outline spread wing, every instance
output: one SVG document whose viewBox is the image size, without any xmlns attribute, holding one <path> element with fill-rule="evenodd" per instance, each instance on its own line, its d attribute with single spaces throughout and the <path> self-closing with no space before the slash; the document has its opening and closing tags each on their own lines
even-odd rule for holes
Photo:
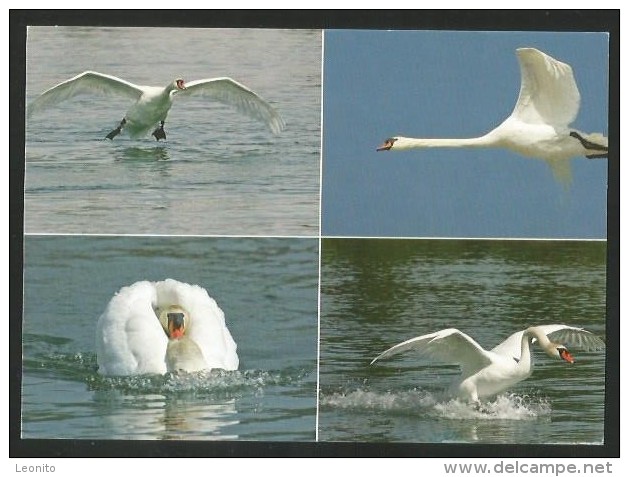
<svg viewBox="0 0 629 477">
<path fill-rule="evenodd" d="M 580 104 L 580 95 L 570 65 L 561 62 L 534 48 L 520 48 L 516 50 L 521 70 L 521 89 L 512 116 L 523 122 L 533 124 L 549 124 L 553 126 L 566 127 L 576 118 Z"/>
<path fill-rule="evenodd" d="M 197 95 L 207 97 L 236 108 L 240 112 L 267 125 L 275 135 L 284 130 L 285 124 L 281 116 L 273 107 L 257 94 L 245 86 L 230 78 L 224 77 L 219 78 L 203 79 L 190 82 L 186 84 L 186 88 L 177 92 L 176 97 Z"/>
<path fill-rule="evenodd" d="M 603 349 L 605 345 L 604 341 L 600 338 L 592 333 L 583 329 L 561 324 L 554 324 L 550 325 L 542 325 L 536 327 L 552 341 L 563 344 L 567 346 L 573 346 L 587 351 L 594 350 Z M 519 359 L 521 354 L 521 346 L 522 336 L 525 330 L 521 330 L 511 335 L 504 341 L 492 349 L 491 351 L 499 354 Z"/>
<path fill-rule="evenodd" d="M 79 95 L 86 94 L 106 95 L 111 96 L 115 95 L 124 97 L 134 100 L 138 100 L 144 92 L 143 87 L 134 84 L 111 75 L 104 74 L 92 71 L 86 71 L 57 85 L 45 91 L 28 106 L 28 116 Z"/>
<path fill-rule="evenodd" d="M 459 364 L 464 375 L 472 374 L 488 365 L 492 362 L 487 352 L 473 339 L 464 333 L 456 329 L 445 329 L 437 332 L 413 338 L 398 344 L 388 349 L 372 360 L 371 365 L 380 360 L 410 350 L 417 352 L 423 357 L 436 361 L 448 364 Z"/>
</svg>

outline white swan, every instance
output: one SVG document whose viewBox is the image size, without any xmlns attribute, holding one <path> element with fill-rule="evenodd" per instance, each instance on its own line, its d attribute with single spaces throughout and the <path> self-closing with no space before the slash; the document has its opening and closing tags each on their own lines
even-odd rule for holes
<svg viewBox="0 0 629 477">
<path fill-rule="evenodd" d="M 45 91 L 28 106 L 28 116 L 63 101 L 81 94 L 93 94 L 116 95 L 135 101 L 118 126 L 107 135 L 107 139 L 112 139 L 124 130 L 133 138 L 144 136 L 151 129 L 155 128 L 152 134 L 157 140 L 167 138 L 163 128 L 168 113 L 173 103 L 174 98 L 195 95 L 208 97 L 234 107 L 240 112 L 264 123 L 277 135 L 284 127 L 284 121 L 275 109 L 253 91 L 232 79 L 225 77 L 197 80 L 185 84 L 183 79 L 177 79 L 165 87 L 140 86 L 114 76 L 91 71 L 86 71 Z"/>
<path fill-rule="evenodd" d="M 239 361 L 234 340 L 226 326 L 223 312 L 203 288 L 168 279 L 160 282 L 141 281 L 121 289 L 110 301 L 97 323 L 96 346 L 98 369 L 99 374 L 121 376 L 151 373 L 161 374 L 183 370 L 189 372 L 215 368 L 234 370 L 238 368 Z"/>
<path fill-rule="evenodd" d="M 451 395 L 471 401 L 477 402 L 480 398 L 489 397 L 504 391 L 519 382 L 528 378 L 533 372 L 533 359 L 530 348 L 530 343 L 537 342 L 549 356 L 571 363 L 575 362 L 565 345 L 551 342 L 550 338 L 588 350 L 602 349 L 605 345 L 603 341 L 595 335 L 582 329 L 560 324 L 531 327 L 515 333 L 490 351 L 485 350 L 471 337 L 456 329 L 447 329 L 414 338 L 398 344 L 380 354 L 370 364 L 408 350 L 418 351 L 421 355 L 449 364 L 459 364 L 462 374 L 452 382 L 449 391 Z"/>
<path fill-rule="evenodd" d="M 472 147 L 476 148 L 499 147 L 512 150 L 522 155 L 545 160 L 551 167 L 555 176 L 562 181 L 570 181 L 570 168 L 567 159 L 577 156 L 584 156 L 588 158 L 606 158 L 608 153 L 608 139 L 600 133 L 586 134 L 569 127 L 570 123 L 576 119 L 580 103 L 580 96 L 571 67 L 534 48 L 520 48 L 516 50 L 521 72 L 521 89 L 512 114 L 497 127 L 481 137 L 462 139 L 426 139 L 402 137 L 390 137 L 376 150 L 406 150 L 414 148 L 449 147 Z"/>
</svg>

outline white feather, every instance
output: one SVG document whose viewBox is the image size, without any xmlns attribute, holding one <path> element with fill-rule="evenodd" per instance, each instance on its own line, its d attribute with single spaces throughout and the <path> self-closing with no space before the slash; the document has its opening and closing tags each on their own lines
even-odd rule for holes
<svg viewBox="0 0 629 477">
<path fill-rule="evenodd" d="M 161 374 L 175 370 L 195 371 L 200 368 L 197 348 L 202 354 L 202 358 L 205 363 L 204 369 L 219 368 L 229 370 L 237 370 L 239 362 L 234 341 L 226 325 L 223 312 L 203 288 L 168 279 L 160 282 L 142 281 L 123 288 L 112 298 L 97 323 L 96 346 L 99 373 L 106 375 L 131 375 L 149 373 Z M 175 305 L 187 310 L 189 317 L 184 339 L 191 341 L 190 349 L 185 349 L 185 341 L 174 346 L 169 344 L 169 339 L 158 318 L 159 310 Z M 176 363 L 176 369 L 169 369 L 168 363 Z M 168 348 L 178 355 L 168 356 Z"/>
</svg>

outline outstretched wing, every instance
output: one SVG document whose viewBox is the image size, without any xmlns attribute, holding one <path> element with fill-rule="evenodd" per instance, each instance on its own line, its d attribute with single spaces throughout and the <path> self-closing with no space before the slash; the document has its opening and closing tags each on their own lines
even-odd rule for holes
<svg viewBox="0 0 629 477">
<path fill-rule="evenodd" d="M 561 62 L 534 48 L 520 48 L 516 50 L 521 70 L 521 89 L 512 116 L 523 122 L 533 124 L 547 124 L 560 127 L 567 127 L 577 116 L 580 104 L 580 95 L 570 65 Z"/>
<path fill-rule="evenodd" d="M 385 351 L 371 361 L 371 365 L 379 360 L 387 358 L 406 351 L 412 350 L 429 359 L 448 364 L 459 364 L 464 375 L 472 374 L 490 364 L 491 360 L 487 352 L 473 339 L 461 331 L 452 328 L 413 338 L 398 344 Z"/>
<path fill-rule="evenodd" d="M 284 129 L 285 124 L 281 116 L 271 105 L 250 89 L 230 78 L 225 77 L 198 80 L 187 83 L 185 89 L 177 91 L 176 97 L 194 95 L 205 96 L 234 107 L 240 112 L 250 117 L 266 124 L 274 134 L 278 134 Z"/>
<path fill-rule="evenodd" d="M 598 336 L 586 330 L 565 325 L 548 325 L 541 327 L 551 341 L 564 344 L 567 346 L 573 347 L 587 351 L 605 349 L 605 342 Z"/>
<path fill-rule="evenodd" d="M 553 324 L 549 325 L 542 325 L 535 327 L 546 335 L 551 341 L 578 348 L 588 351 L 593 350 L 603 349 L 605 345 L 604 341 L 592 333 L 583 329 L 561 324 Z M 492 349 L 491 351 L 495 353 L 519 359 L 521 355 L 521 343 L 523 334 L 527 330 L 521 330 L 511 335 L 504 341 Z"/>
<path fill-rule="evenodd" d="M 28 116 L 78 95 L 85 94 L 116 95 L 125 97 L 129 99 L 136 100 L 140 98 L 144 91 L 142 87 L 121 79 L 114 76 L 91 71 L 86 71 L 47 90 L 34 100 L 28 107 Z"/>
<path fill-rule="evenodd" d="M 99 373 L 106 375 L 128 375 L 150 373 L 163 374 L 166 370 L 165 357 L 168 339 L 153 309 L 153 305 L 156 301 L 156 291 L 154 283 L 143 281 L 121 289 L 110 301 L 105 311 L 100 317 L 97 323 L 96 342 L 97 360 L 99 368 Z"/>
</svg>

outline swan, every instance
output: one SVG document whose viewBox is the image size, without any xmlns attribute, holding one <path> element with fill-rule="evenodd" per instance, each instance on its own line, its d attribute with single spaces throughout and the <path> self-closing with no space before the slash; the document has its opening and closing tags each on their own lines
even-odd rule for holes
<svg viewBox="0 0 629 477">
<path fill-rule="evenodd" d="M 142 137 L 155 127 L 152 133 L 156 140 L 166 139 L 164 128 L 165 120 L 175 98 L 197 95 L 210 98 L 234 107 L 240 112 L 266 124 L 274 134 L 278 134 L 286 125 L 278 112 L 257 94 L 245 86 L 230 78 L 224 77 L 197 80 L 185 83 L 183 79 L 176 79 L 166 87 L 140 86 L 114 76 L 93 71 L 86 71 L 45 91 L 28 106 L 28 116 L 78 95 L 89 94 L 119 95 L 135 102 L 117 126 L 105 137 L 111 140 L 124 130 L 133 138 Z"/>
<path fill-rule="evenodd" d="M 572 364 L 575 360 L 564 345 L 549 340 L 558 340 L 588 350 L 597 350 L 605 347 L 605 343 L 597 336 L 583 329 L 560 324 L 532 326 L 524 330 L 514 333 L 499 345 L 488 351 L 483 348 L 471 337 L 457 329 L 451 328 L 413 338 L 393 346 L 379 355 L 371 361 L 371 365 L 382 359 L 413 349 L 426 357 L 450 364 L 459 364 L 462 374 L 452 382 L 449 389 L 449 395 L 472 402 L 479 402 L 480 398 L 490 397 L 504 391 L 519 382 L 528 378 L 533 372 L 533 359 L 530 348 L 531 343 L 537 342 L 546 353 L 553 358 L 560 359 Z"/>
<path fill-rule="evenodd" d="M 561 180 L 568 181 L 570 177 L 569 163 L 565 160 L 578 156 L 584 156 L 588 158 L 608 158 L 608 139 L 600 133 L 586 134 L 568 126 L 577 118 L 580 102 L 580 94 L 575 81 L 571 67 L 534 48 L 517 48 L 516 53 L 519 61 L 521 74 L 521 85 L 518 99 L 512 113 L 497 127 L 481 137 L 458 139 L 427 139 L 403 137 L 399 136 L 387 138 L 377 151 L 402 150 L 417 148 L 447 147 L 458 148 L 470 147 L 475 148 L 499 147 L 508 149 L 525 156 L 542 159 L 549 164 L 555 176 Z"/>
<path fill-rule="evenodd" d="M 96 348 L 98 372 L 103 375 L 124 376 L 142 374 L 161 374 L 180 371 L 192 372 L 215 368 L 237 370 L 239 361 L 236 351 L 236 344 L 226 326 L 223 312 L 203 288 L 171 279 L 156 282 L 140 281 L 120 289 L 110 301 L 97 323 L 96 336 Z"/>
</svg>

